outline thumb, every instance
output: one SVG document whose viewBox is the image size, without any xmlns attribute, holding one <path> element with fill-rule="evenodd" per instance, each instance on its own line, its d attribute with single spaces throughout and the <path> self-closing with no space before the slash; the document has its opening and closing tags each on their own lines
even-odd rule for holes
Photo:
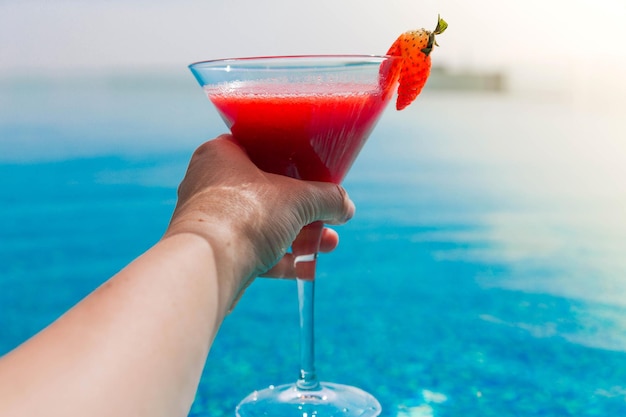
<svg viewBox="0 0 626 417">
<path fill-rule="evenodd" d="M 305 224 L 311 223 L 315 221 L 323 221 L 324 223 L 337 225 L 345 223 L 353 217 L 355 212 L 355 206 L 345 190 L 341 185 L 331 183 L 319 182 L 308 182 L 310 189 L 310 193 L 302 200 Z"/>
</svg>

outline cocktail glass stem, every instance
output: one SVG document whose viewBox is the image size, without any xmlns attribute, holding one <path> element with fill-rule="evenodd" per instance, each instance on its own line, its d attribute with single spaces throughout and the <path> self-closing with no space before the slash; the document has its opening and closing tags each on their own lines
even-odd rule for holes
<svg viewBox="0 0 626 417">
<path fill-rule="evenodd" d="M 297 277 L 299 316 L 300 348 L 300 374 L 295 386 L 302 390 L 317 390 L 320 386 L 315 372 L 314 351 L 314 315 L 315 271 L 320 239 L 324 227 L 322 222 L 315 222 L 303 228 L 292 247 L 294 258 L 294 265 Z"/>
<path fill-rule="evenodd" d="M 300 326 L 300 373 L 299 378 L 296 383 L 297 387 L 302 390 L 315 390 L 321 388 L 315 371 L 314 350 L 314 300 L 315 280 L 297 279 Z"/>
</svg>

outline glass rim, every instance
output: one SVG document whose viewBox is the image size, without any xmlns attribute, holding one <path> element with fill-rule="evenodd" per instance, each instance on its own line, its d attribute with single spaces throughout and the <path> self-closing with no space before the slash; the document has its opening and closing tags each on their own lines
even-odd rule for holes
<svg viewBox="0 0 626 417">
<path fill-rule="evenodd" d="M 233 58 L 226 58 L 198 61 L 187 65 L 191 69 L 201 67 L 208 68 L 221 69 L 241 62 L 242 66 L 236 66 L 237 69 L 260 69 L 244 64 L 252 64 L 265 61 L 270 62 L 296 62 L 309 60 L 330 61 L 339 60 L 347 61 L 354 64 L 361 62 L 365 64 L 379 63 L 390 58 L 395 59 L 399 58 L 398 56 L 388 55 L 364 54 L 306 54 L 302 55 L 285 55 L 253 56 Z"/>
</svg>

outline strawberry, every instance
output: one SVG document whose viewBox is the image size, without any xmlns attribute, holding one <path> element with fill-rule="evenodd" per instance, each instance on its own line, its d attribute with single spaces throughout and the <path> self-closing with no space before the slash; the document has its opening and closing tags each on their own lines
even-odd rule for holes
<svg viewBox="0 0 626 417">
<path fill-rule="evenodd" d="M 418 96 L 425 84 L 430 74 L 431 64 L 430 54 L 434 46 L 438 46 L 435 40 L 435 36 L 444 32 L 448 25 L 441 17 L 438 17 L 438 24 L 433 32 L 423 29 L 408 31 L 400 35 L 388 50 L 387 55 L 398 56 L 403 58 L 396 64 L 400 66 L 400 75 L 398 89 L 398 95 L 396 103 L 396 109 L 401 110 L 408 106 Z"/>
</svg>

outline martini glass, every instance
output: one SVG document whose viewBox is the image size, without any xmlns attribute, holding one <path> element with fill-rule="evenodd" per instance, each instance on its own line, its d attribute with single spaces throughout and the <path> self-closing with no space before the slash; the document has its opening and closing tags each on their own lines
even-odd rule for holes
<svg viewBox="0 0 626 417">
<path fill-rule="evenodd" d="M 396 57 L 360 55 L 333 55 L 329 56 L 290 56 L 229 59 L 200 62 L 190 65 L 190 69 L 238 142 L 257 166 L 264 171 L 305 180 L 341 183 L 390 99 L 398 76 L 396 65 L 392 65 Z M 323 226 L 322 222 L 316 222 L 303 229 L 292 246 L 297 277 L 300 323 L 300 370 L 298 379 L 293 383 L 255 391 L 242 400 L 235 411 L 239 417 L 273 416 L 286 417 L 373 417 L 380 414 L 381 406 L 372 395 L 356 387 L 319 381 L 314 367 L 314 279 L 318 247 Z"/>
</svg>

